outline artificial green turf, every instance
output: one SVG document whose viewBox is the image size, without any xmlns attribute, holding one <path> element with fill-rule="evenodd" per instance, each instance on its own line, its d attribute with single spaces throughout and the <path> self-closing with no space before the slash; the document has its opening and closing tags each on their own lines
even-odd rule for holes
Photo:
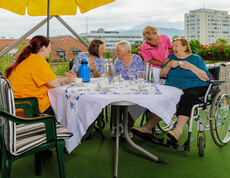
<svg viewBox="0 0 230 178">
<path fill-rule="evenodd" d="M 118 178 L 151 178 L 155 177 L 160 178 L 176 177 L 183 178 L 189 177 L 200 178 L 226 178 L 230 177 L 230 161 L 228 160 L 230 157 L 230 142 L 223 147 L 216 146 L 211 137 L 210 131 L 206 132 L 206 145 L 204 157 L 199 157 L 197 143 L 196 144 L 197 131 L 193 131 L 193 136 L 194 140 L 191 144 L 190 151 L 183 151 L 167 148 L 146 141 L 134 136 L 133 141 L 155 155 L 168 162 L 167 165 L 158 164 L 150 160 L 134 149 L 122 138 L 120 138 L 119 161 Z M 82 143 L 69 154 L 65 154 L 65 169 L 67 178 L 113 178 L 113 166 L 115 146 L 115 140 L 110 137 L 111 132 L 109 129 L 109 121 L 103 131 L 106 137 L 104 141 L 101 138 L 100 134 L 94 130 L 90 138 L 90 139 L 82 141 Z M 11 178 L 27 178 L 36 177 L 34 173 L 34 156 L 29 156 L 17 161 L 13 164 Z M 56 154 L 50 161 L 48 164 L 42 164 L 42 174 L 39 178 L 54 178 L 58 177 L 58 171 Z M 182 140 L 185 140 L 186 136 L 186 130 L 185 128 Z M 139 120 L 134 124 L 138 125 Z"/>
</svg>

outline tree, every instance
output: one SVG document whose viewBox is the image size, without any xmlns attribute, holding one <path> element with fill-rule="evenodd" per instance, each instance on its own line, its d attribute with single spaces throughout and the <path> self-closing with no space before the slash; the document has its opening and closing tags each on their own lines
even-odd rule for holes
<svg viewBox="0 0 230 178">
<path fill-rule="evenodd" d="M 172 37 L 172 41 L 177 38 L 184 38 L 184 36 L 173 35 L 175 36 Z"/>
<path fill-rule="evenodd" d="M 81 38 L 88 44 L 90 44 L 90 40 L 89 42 L 88 38 L 84 37 Z"/>
<path fill-rule="evenodd" d="M 201 45 L 201 43 L 197 40 L 190 40 L 189 42 L 191 50 L 193 51 L 191 52 L 196 54 L 198 49 L 200 49 Z"/>
<path fill-rule="evenodd" d="M 216 42 L 216 44 L 222 43 L 223 44 L 228 44 L 228 41 L 225 39 L 218 38 Z"/>
<path fill-rule="evenodd" d="M 105 59 L 106 58 L 110 58 L 114 59 L 114 57 L 111 53 L 111 52 L 106 51 L 104 54 Z"/>
<path fill-rule="evenodd" d="M 18 52 L 16 53 L 21 53 L 23 50 L 27 45 L 26 46 L 25 42 L 24 42 L 18 45 Z"/>
</svg>

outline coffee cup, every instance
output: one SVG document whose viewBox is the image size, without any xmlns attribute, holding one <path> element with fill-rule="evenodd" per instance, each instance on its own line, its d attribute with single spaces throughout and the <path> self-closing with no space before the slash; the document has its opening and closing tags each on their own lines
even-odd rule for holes
<svg viewBox="0 0 230 178">
<path fill-rule="evenodd" d="M 100 83 L 100 87 L 102 90 L 106 89 L 107 85 L 107 83 L 103 82 Z"/>
<path fill-rule="evenodd" d="M 105 90 L 108 84 L 108 78 L 106 77 L 100 77 L 98 83 L 97 83 L 99 88 L 103 90 L 104 88 Z"/>
<path fill-rule="evenodd" d="M 76 86 L 81 86 L 82 82 L 82 78 L 74 78 L 74 82 Z"/>
<path fill-rule="evenodd" d="M 179 61 L 178 64 L 179 66 L 184 63 L 181 61 Z"/>
</svg>

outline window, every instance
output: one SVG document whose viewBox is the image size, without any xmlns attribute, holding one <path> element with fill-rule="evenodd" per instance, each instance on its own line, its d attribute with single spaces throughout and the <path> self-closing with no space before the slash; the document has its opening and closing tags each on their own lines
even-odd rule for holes
<svg viewBox="0 0 230 178">
<path fill-rule="evenodd" d="M 81 52 L 81 50 L 79 49 L 74 47 L 72 50 L 72 52 L 74 55 L 75 56 Z"/>
<path fill-rule="evenodd" d="M 59 58 L 61 59 L 65 59 L 65 51 L 62 49 L 60 48 L 59 47 L 56 51 Z"/>
</svg>

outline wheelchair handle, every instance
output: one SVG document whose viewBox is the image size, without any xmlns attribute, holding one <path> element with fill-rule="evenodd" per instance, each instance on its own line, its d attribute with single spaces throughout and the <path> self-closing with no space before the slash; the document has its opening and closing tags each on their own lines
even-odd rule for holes
<svg viewBox="0 0 230 178">
<path fill-rule="evenodd" d="M 210 84 L 218 84 L 225 83 L 225 81 L 223 80 L 210 80 Z"/>
</svg>

